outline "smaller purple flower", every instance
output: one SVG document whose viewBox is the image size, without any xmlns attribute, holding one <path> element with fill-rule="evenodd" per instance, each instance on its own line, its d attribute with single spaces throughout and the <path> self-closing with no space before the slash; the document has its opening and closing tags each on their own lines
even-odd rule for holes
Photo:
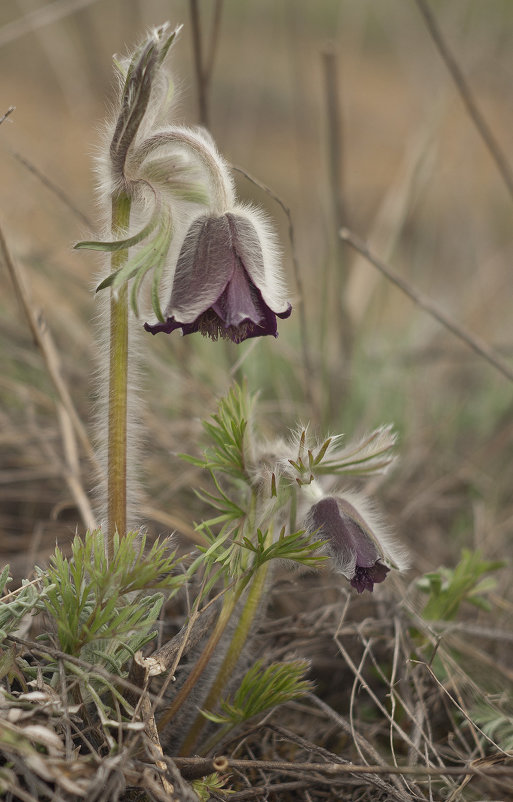
<svg viewBox="0 0 513 802">
<path fill-rule="evenodd" d="M 240 209 L 217 216 L 203 215 L 193 221 L 181 247 L 173 280 L 170 300 L 164 312 L 165 321 L 153 324 L 145 323 L 145 329 L 153 334 L 160 332 L 170 333 L 176 329 L 181 329 L 183 335 L 198 332 L 216 341 L 219 337 L 239 343 L 249 338 L 268 335 L 277 336 L 277 318 L 287 318 L 291 312 L 291 305 L 284 300 L 278 262 L 276 258 L 273 237 L 261 215 L 253 210 Z"/>
<path fill-rule="evenodd" d="M 378 539 L 375 526 L 371 527 L 354 506 L 345 498 L 337 496 L 326 496 L 310 508 L 306 522 L 306 529 L 319 538 L 327 541 L 325 549 L 334 562 L 337 570 L 345 576 L 358 593 L 368 590 L 372 592 L 375 584 L 383 582 L 390 569 L 381 561 L 385 556 L 383 545 Z M 372 513 L 367 509 L 366 518 L 372 518 Z M 385 536 L 389 547 L 389 539 Z"/>
</svg>

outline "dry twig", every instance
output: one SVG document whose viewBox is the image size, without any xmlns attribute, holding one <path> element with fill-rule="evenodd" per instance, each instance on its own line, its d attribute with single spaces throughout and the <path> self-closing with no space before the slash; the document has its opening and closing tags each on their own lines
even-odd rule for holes
<svg viewBox="0 0 513 802">
<path fill-rule="evenodd" d="M 36 29 L 53 23 L 71 14 L 98 1 L 96 0 L 54 0 L 54 2 L 46 4 L 25 15 L 6 24 L 0 28 L 0 47 L 5 45 Z"/>
<path fill-rule="evenodd" d="M 13 157 L 18 161 L 44 185 L 49 190 L 68 208 L 72 211 L 75 216 L 89 229 L 93 227 L 91 222 L 87 216 L 77 207 L 69 196 L 51 179 L 40 171 L 36 166 L 25 157 L 16 152 L 12 152 Z M 0 123 L 3 121 L 0 118 Z"/>
<path fill-rule="evenodd" d="M 331 778 L 348 775 L 365 775 L 372 773 L 384 776 L 402 775 L 420 778 L 429 777 L 459 777 L 463 775 L 487 777 L 492 778 L 513 779 L 513 766 L 500 766 L 496 765 L 483 767 L 471 763 L 460 766 L 443 766 L 439 767 L 380 765 L 368 765 L 329 763 L 318 763 L 302 762 L 294 763 L 283 761 L 236 759 L 226 758 L 226 765 L 223 771 L 236 770 L 252 770 L 259 769 L 299 775 L 316 773 Z M 216 763 L 220 758 L 215 759 L 196 757 L 178 757 L 173 760 L 184 776 L 189 777 L 193 771 L 195 776 L 205 776 L 216 771 Z"/>
<path fill-rule="evenodd" d="M 14 106 L 10 106 L 7 110 L 0 118 L 0 125 L 14 112 L 15 108 Z"/>
<path fill-rule="evenodd" d="M 205 55 L 201 30 L 199 4 L 198 0 L 189 0 L 194 60 L 199 109 L 199 119 L 201 124 L 208 128 L 210 122 L 209 105 L 209 96 L 208 96 L 218 40 L 222 10 L 223 0 L 215 0 L 214 9 L 214 16 L 211 31 L 209 53 Z"/>
<path fill-rule="evenodd" d="M 418 306 L 429 314 L 493 366 L 509 380 L 513 382 L 513 370 L 505 360 L 485 342 L 451 319 L 431 300 L 414 288 L 377 257 L 370 252 L 365 242 L 346 228 L 342 228 L 339 233 L 340 237 L 363 256 L 394 284 Z"/>
<path fill-rule="evenodd" d="M 481 112 L 468 83 L 464 77 L 463 73 L 444 38 L 441 30 L 426 0 L 416 0 L 417 6 L 425 21 L 430 34 L 439 52 L 451 75 L 470 116 L 496 165 L 510 193 L 513 198 L 513 172 L 506 156 Z"/>
<path fill-rule="evenodd" d="M 317 416 L 317 405 L 312 394 L 313 376 L 313 365 L 310 354 L 308 342 L 308 333 L 305 308 L 305 296 L 303 282 L 295 245 L 295 233 L 290 209 L 279 196 L 274 193 L 272 189 L 240 167 L 232 165 L 232 168 L 269 195 L 282 209 L 288 219 L 288 234 L 291 250 L 291 255 L 296 286 L 298 294 L 298 309 L 304 372 L 305 376 L 304 390 L 307 401 L 315 416 Z"/>
<path fill-rule="evenodd" d="M 28 322 L 35 343 L 40 349 L 47 370 L 58 396 L 57 407 L 66 464 L 64 475 L 86 527 L 92 529 L 96 527 L 95 517 L 88 499 L 80 480 L 76 452 L 75 435 L 79 438 L 88 457 L 98 471 L 100 470 L 94 451 L 82 422 L 76 410 L 68 388 L 62 376 L 60 361 L 57 348 L 41 311 L 35 309 L 30 299 L 24 274 L 11 255 L 3 231 L 0 227 L 0 250 L 14 286 L 15 292 Z"/>
</svg>

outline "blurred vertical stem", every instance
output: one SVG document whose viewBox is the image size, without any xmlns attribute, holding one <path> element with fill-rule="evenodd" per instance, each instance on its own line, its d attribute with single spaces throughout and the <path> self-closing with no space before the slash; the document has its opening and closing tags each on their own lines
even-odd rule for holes
<svg viewBox="0 0 513 802">
<path fill-rule="evenodd" d="M 110 343 L 108 409 L 108 455 L 107 480 L 108 504 L 107 512 L 108 520 L 108 557 L 112 557 L 114 536 L 117 530 L 120 536 L 126 535 L 127 523 L 127 436 L 128 372 L 128 291 L 126 283 L 118 292 L 111 291 L 110 310 Z M 129 227 L 131 200 L 127 193 L 119 193 L 112 198 L 112 232 L 115 237 L 125 236 Z M 128 258 L 128 248 L 112 253 L 112 272 L 125 265 Z"/>
<path fill-rule="evenodd" d="M 210 84 L 217 47 L 222 12 L 223 0 L 215 0 L 213 12 L 213 17 L 210 35 L 209 52 L 205 52 L 201 29 L 201 17 L 199 7 L 199 0 L 189 0 L 194 61 L 198 96 L 199 116 L 200 124 L 208 128 L 210 126 L 209 99 Z"/>
<path fill-rule="evenodd" d="M 251 584 L 250 589 L 239 620 L 228 649 L 214 682 L 203 705 L 204 710 L 211 710 L 218 702 L 224 687 L 226 686 L 230 678 L 243 649 L 250 632 L 264 590 L 266 577 L 268 572 L 268 563 L 264 563 L 256 572 Z M 200 713 L 196 718 L 185 739 L 180 751 L 182 755 L 191 754 L 198 738 L 206 723 L 205 719 Z M 217 737 L 211 743 L 217 742 Z M 211 746 L 209 741 L 207 747 Z"/>
<path fill-rule="evenodd" d="M 322 53 L 323 74 L 327 130 L 327 154 L 334 237 L 331 241 L 333 250 L 334 264 L 328 267 L 323 294 L 326 305 L 330 303 L 330 296 L 335 288 L 334 309 L 340 351 L 336 355 L 337 370 L 333 376 L 329 376 L 329 363 L 323 365 L 333 390 L 328 395 L 330 407 L 327 411 L 327 421 L 332 422 L 340 408 L 340 398 L 344 398 L 348 390 L 352 347 L 352 329 L 345 299 L 349 269 L 348 271 L 346 250 L 338 235 L 340 227 L 348 225 L 344 189 L 343 130 L 340 102 L 340 91 L 337 54 L 334 50 L 327 50 Z M 326 337 L 332 341 L 332 334 L 324 323 L 322 353 L 326 353 L 325 343 Z M 334 280 L 332 285 L 331 276 L 334 268 Z"/>
</svg>

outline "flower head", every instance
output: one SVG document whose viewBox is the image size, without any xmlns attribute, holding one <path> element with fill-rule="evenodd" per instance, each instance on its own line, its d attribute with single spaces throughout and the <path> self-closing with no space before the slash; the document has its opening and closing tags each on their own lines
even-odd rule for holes
<svg viewBox="0 0 513 802">
<path fill-rule="evenodd" d="M 336 569 L 346 577 L 354 588 L 360 593 L 367 589 L 372 593 L 374 585 L 384 581 L 390 569 L 383 560 L 398 568 L 406 567 L 406 562 L 402 553 L 392 554 L 395 548 L 387 533 L 383 532 L 372 511 L 361 497 L 350 496 L 351 502 L 347 496 L 326 496 L 310 508 L 306 522 L 306 529 L 318 537 L 326 540 L 326 550 L 334 562 Z"/>
<path fill-rule="evenodd" d="M 234 211 L 218 215 L 202 215 L 192 222 L 181 248 L 173 280 L 170 300 L 164 312 L 165 321 L 154 324 L 145 323 L 145 329 L 153 334 L 181 329 L 184 335 L 197 332 L 216 340 L 220 337 L 239 343 L 249 338 L 267 335 L 277 336 L 277 317 L 286 318 L 291 314 L 291 306 L 284 300 L 279 270 L 272 235 L 263 217 L 252 209 L 237 207 Z"/>
<path fill-rule="evenodd" d="M 126 59 L 116 63 L 121 80 L 117 116 L 112 128 L 109 148 L 98 159 L 102 196 L 121 203 L 126 220 L 121 233 L 114 224 L 115 240 L 104 242 L 94 240 L 77 243 L 75 248 L 89 248 L 112 253 L 114 270 L 98 284 L 97 291 L 110 288 L 115 299 L 122 288 L 131 282 L 130 300 L 133 312 L 138 317 L 138 299 L 151 274 L 151 302 L 157 321 L 144 326 L 153 334 L 181 329 L 183 335 L 197 331 L 215 340 L 221 337 L 239 343 L 248 338 L 266 335 L 277 336 L 277 317 L 286 318 L 291 314 L 290 304 L 285 300 L 275 237 L 264 215 L 257 209 L 237 203 L 233 178 L 228 164 L 205 129 L 165 124 L 172 88 L 163 67 L 164 59 L 181 28 L 172 31 L 165 25 L 152 31 L 140 47 Z M 163 314 L 160 304 L 160 286 L 164 276 L 172 296 Z"/>
</svg>

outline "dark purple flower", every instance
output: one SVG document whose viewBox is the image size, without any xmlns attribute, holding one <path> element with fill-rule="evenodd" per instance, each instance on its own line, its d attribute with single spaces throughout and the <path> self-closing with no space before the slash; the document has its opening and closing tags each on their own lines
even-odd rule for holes
<svg viewBox="0 0 513 802">
<path fill-rule="evenodd" d="M 192 223 L 181 248 L 174 276 L 170 300 L 164 312 L 165 323 L 145 324 L 145 329 L 153 334 L 181 329 L 183 335 L 198 332 L 215 340 L 221 337 L 239 343 L 249 338 L 267 335 L 277 336 L 277 317 L 286 318 L 291 314 L 291 305 L 284 299 L 279 264 L 275 254 L 273 237 L 261 215 L 253 209 L 242 208 L 236 212 L 228 212 L 219 216 L 201 216 Z"/>
<path fill-rule="evenodd" d="M 311 507 L 307 517 L 306 529 L 316 533 L 316 537 L 327 541 L 326 550 L 335 563 L 336 569 L 342 573 L 360 594 L 365 590 L 373 591 L 374 584 L 383 582 L 390 569 L 382 563 L 383 549 L 379 548 L 376 536 L 354 506 L 343 497 L 327 496 Z"/>
</svg>

